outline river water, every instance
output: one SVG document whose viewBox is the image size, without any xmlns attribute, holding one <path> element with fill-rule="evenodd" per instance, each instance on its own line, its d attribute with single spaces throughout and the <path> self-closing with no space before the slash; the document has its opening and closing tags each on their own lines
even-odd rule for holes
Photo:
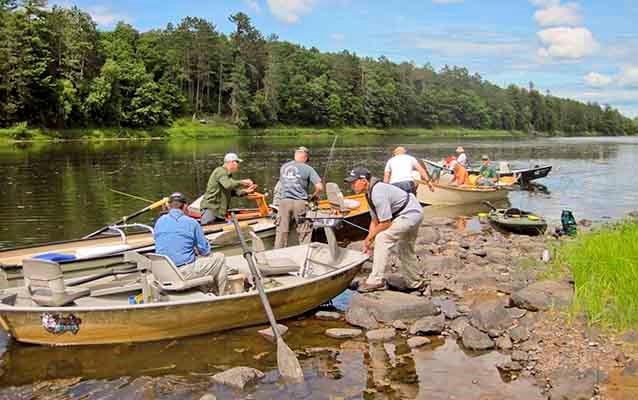
<svg viewBox="0 0 638 400">
<path fill-rule="evenodd" d="M 481 154 L 522 167 L 538 164 L 551 164 L 554 168 L 550 176 L 529 190 L 510 192 L 509 204 L 539 213 L 557 222 L 563 209 L 572 209 L 576 217 L 599 221 L 613 220 L 637 208 L 638 198 L 636 169 L 638 158 L 637 138 L 572 138 L 523 140 L 503 139 L 458 139 L 436 140 L 413 137 L 380 136 L 339 138 L 332 159 L 328 160 L 333 137 L 268 138 L 258 137 L 227 138 L 207 141 L 119 141 L 0 145 L 0 186 L 3 190 L 0 205 L 0 248 L 45 241 L 79 237 L 146 205 L 144 201 L 131 199 L 110 190 L 120 190 L 152 201 L 178 190 L 193 198 L 204 190 L 211 170 L 220 164 L 225 151 L 237 151 L 244 160 L 239 175 L 252 178 L 263 191 L 271 192 L 281 164 L 292 157 L 293 148 L 303 144 L 311 149 L 311 164 L 330 181 L 341 182 L 349 168 L 363 164 L 380 176 L 391 149 L 400 144 L 406 146 L 412 155 L 438 160 L 451 154 L 458 145 L 463 145 L 476 165 Z M 287 323 L 291 328 L 289 343 L 296 350 L 316 346 L 340 349 L 336 352 L 309 355 L 301 361 L 306 377 L 306 384 L 286 386 L 278 382 L 273 347 L 255 334 L 256 328 L 167 342 L 136 345 L 103 346 L 78 349 L 62 349 L 20 345 L 10 341 L 5 344 L 0 381 L 0 398 L 195 398 L 212 391 L 220 398 L 374 398 L 473 399 L 494 394 L 503 398 L 540 398 L 539 390 L 523 379 L 505 384 L 494 367 L 501 353 L 466 354 L 452 341 L 434 343 L 404 358 L 411 351 L 397 341 L 394 361 L 383 347 L 371 347 L 364 341 L 338 342 L 324 337 L 324 329 L 344 324 L 301 318 Z M 245 392 L 234 392 L 212 384 L 209 376 L 226 368 L 241 365 L 253 366 L 267 373 L 265 381 Z M 428 215 L 471 216 L 484 209 L 480 206 L 427 208 Z M 342 308 L 349 298 L 346 292 L 335 304 Z M 141 218 L 142 222 L 152 222 L 152 214 Z M 472 380 L 482 382 L 478 391 Z M 372 387 L 378 392 L 363 392 Z"/>
</svg>

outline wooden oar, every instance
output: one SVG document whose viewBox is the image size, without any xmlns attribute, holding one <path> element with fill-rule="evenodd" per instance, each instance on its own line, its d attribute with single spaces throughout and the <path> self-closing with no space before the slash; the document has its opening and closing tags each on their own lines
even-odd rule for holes
<svg viewBox="0 0 638 400">
<path fill-rule="evenodd" d="M 168 203 L 168 197 L 166 197 L 153 203 L 144 208 L 124 217 L 117 221 L 107 225 L 90 234 L 83 237 L 82 239 L 87 239 L 97 235 L 106 231 L 113 225 L 122 224 L 120 223 L 125 223 L 129 220 L 138 216 L 148 211 L 155 209 L 164 205 Z"/>
<path fill-rule="evenodd" d="M 498 209 L 488 201 L 483 201 L 483 204 L 487 205 L 490 208 L 494 211 L 497 211 Z"/>
<path fill-rule="evenodd" d="M 295 354 L 284 341 L 279 332 L 277 324 L 268 299 L 264 290 L 260 275 L 254 263 L 252 252 L 248 249 L 238 222 L 235 213 L 231 213 L 233 223 L 243 251 L 243 255 L 246 260 L 252 275 L 262 303 L 264 308 L 277 344 L 277 363 L 279 372 L 282 377 L 289 378 L 299 381 L 304 381 L 303 371 Z"/>
</svg>

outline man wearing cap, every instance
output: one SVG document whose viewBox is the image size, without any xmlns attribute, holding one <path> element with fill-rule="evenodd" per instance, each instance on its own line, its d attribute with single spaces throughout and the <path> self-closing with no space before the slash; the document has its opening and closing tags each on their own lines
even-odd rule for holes
<svg viewBox="0 0 638 400">
<path fill-rule="evenodd" d="M 211 174 L 208 181 L 206 190 L 201 205 L 203 211 L 201 221 L 202 225 L 226 221 L 226 216 L 232 196 L 240 197 L 255 191 L 256 186 L 250 179 L 238 180 L 233 178 L 233 174 L 237 172 L 242 161 L 236 153 L 227 153 L 224 158 L 224 164 L 216 168 Z"/>
<path fill-rule="evenodd" d="M 398 187 L 406 192 L 416 194 L 417 186 L 414 180 L 414 172 L 417 171 L 423 181 L 424 180 L 433 191 L 432 186 L 427 172 L 413 156 L 407 154 L 407 151 L 404 147 L 400 146 L 394 149 L 392 158 L 386 163 L 383 181 Z"/>
<path fill-rule="evenodd" d="M 479 177 L 477 180 L 477 186 L 492 186 L 496 185 L 497 181 L 497 174 L 496 170 L 490 163 L 489 157 L 486 155 L 482 155 L 481 160 L 482 164 L 479 170 Z"/>
<path fill-rule="evenodd" d="M 298 220 L 305 215 L 309 199 L 317 199 L 323 188 L 321 179 L 315 170 L 307 164 L 309 156 L 309 150 L 303 146 L 296 149 L 294 155 L 294 160 L 286 163 L 280 168 L 279 189 L 280 198 L 278 206 L 278 222 L 274 248 L 282 248 L 287 247 L 291 230 L 291 225 L 296 225 L 297 240 L 300 244 L 305 243 L 310 239 L 312 228 L 310 222 L 302 222 Z M 308 189 L 311 185 L 314 190 L 309 197 Z"/>
<path fill-rule="evenodd" d="M 209 275 L 213 277 L 217 287 L 218 295 L 223 295 L 226 289 L 227 277 L 227 268 L 224 255 L 220 253 L 211 253 L 210 245 L 204 234 L 202 227 L 192 218 L 185 214 L 187 200 L 182 193 L 173 193 L 169 198 L 169 212 L 159 218 L 154 227 L 155 253 L 169 257 L 179 269 L 181 274 L 187 279 L 195 278 Z"/>
<path fill-rule="evenodd" d="M 410 289 L 421 289 L 424 283 L 424 278 L 419 270 L 415 253 L 415 243 L 419 227 L 422 221 L 422 209 L 415 196 L 402 190 L 395 186 L 382 182 L 371 176 L 369 170 L 363 167 L 359 167 L 352 170 L 344 180 L 351 185 L 354 193 L 366 193 L 371 215 L 371 221 L 368 235 L 364 242 L 364 251 L 369 254 L 373 251 L 373 262 L 372 271 L 364 283 L 359 286 L 358 291 L 365 292 L 386 289 L 384 276 L 391 252 L 397 253 L 400 261 L 399 270 L 405 282 L 405 286 Z"/>
</svg>

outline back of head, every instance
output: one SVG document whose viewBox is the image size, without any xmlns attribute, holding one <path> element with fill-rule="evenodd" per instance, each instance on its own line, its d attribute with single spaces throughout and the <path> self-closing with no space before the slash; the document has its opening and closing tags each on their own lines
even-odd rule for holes
<svg viewBox="0 0 638 400">
<path fill-rule="evenodd" d="M 407 151 L 405 147 L 399 146 L 400 147 L 396 147 L 393 151 L 393 156 L 404 155 L 402 154 L 407 154 Z"/>
<path fill-rule="evenodd" d="M 173 192 L 169 197 L 169 199 L 168 204 L 170 208 L 180 209 L 184 207 L 186 205 L 187 201 L 185 196 L 180 192 Z"/>
</svg>

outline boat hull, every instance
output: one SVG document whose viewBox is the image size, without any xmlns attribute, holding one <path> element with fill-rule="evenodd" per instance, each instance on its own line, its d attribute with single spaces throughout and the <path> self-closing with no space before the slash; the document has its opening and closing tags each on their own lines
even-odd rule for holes
<svg viewBox="0 0 638 400">
<path fill-rule="evenodd" d="M 166 305 L 158 304 L 138 305 L 108 309 L 66 308 L 12 308 L 8 306 L 0 306 L 0 322 L 5 330 L 18 341 L 26 343 L 67 346 L 74 345 L 87 345 L 154 341 L 199 335 L 261 324 L 267 321 L 261 301 L 256 291 L 202 301 L 170 303 Z M 332 299 L 345 290 L 359 271 L 363 262 L 362 260 L 331 273 L 291 287 L 283 287 L 272 289 L 266 291 L 276 319 L 280 320 L 290 318 L 304 313 Z M 57 315 L 69 318 L 72 313 L 73 321 L 80 321 L 76 332 L 51 333 L 44 327 L 43 320 L 44 314 Z"/>
<path fill-rule="evenodd" d="M 547 224 L 543 221 L 532 223 L 518 223 L 514 221 L 506 221 L 499 218 L 495 218 L 490 216 L 489 219 L 491 224 L 500 230 L 516 234 L 531 236 L 537 236 L 543 234 L 547 228 Z"/>
<path fill-rule="evenodd" d="M 417 198 L 420 203 L 430 205 L 443 205 L 447 206 L 454 205 L 478 203 L 485 201 L 496 201 L 505 200 L 508 195 L 507 189 L 485 188 L 472 188 L 456 187 L 440 184 L 434 184 L 434 191 L 430 191 L 426 185 L 419 185 L 417 191 Z"/>
</svg>

